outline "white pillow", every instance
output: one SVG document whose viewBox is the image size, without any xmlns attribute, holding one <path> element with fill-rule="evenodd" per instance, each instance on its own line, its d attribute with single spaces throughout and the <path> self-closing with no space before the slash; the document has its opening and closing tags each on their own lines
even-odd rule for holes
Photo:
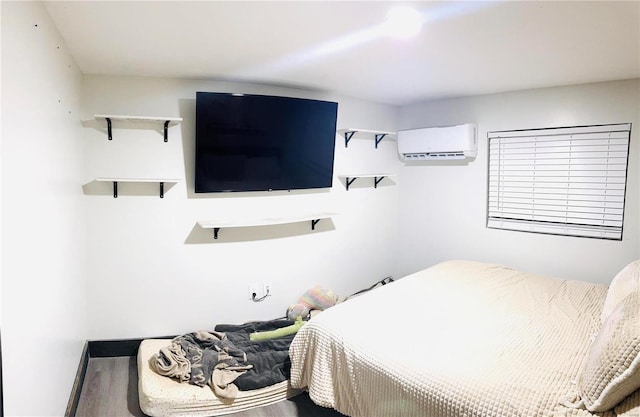
<svg viewBox="0 0 640 417">
<path fill-rule="evenodd" d="M 625 267 L 614 277 L 609 287 L 604 303 L 601 314 L 601 323 L 605 322 L 609 316 L 622 300 L 626 298 L 630 294 L 634 292 L 640 292 L 640 260 L 636 260 Z"/>
<path fill-rule="evenodd" d="M 578 388 L 580 396 L 587 410 L 594 412 L 604 412 L 614 407 L 632 393 L 640 388 L 640 292 L 634 292 L 621 301 L 609 316 L 600 330 L 591 346 L 583 368 L 578 380 Z"/>
</svg>

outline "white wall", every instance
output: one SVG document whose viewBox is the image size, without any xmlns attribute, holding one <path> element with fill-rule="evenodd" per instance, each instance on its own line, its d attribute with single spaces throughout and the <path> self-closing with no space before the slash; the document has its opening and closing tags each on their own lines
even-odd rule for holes
<svg viewBox="0 0 640 417">
<path fill-rule="evenodd" d="M 79 121 L 80 74 L 42 5 L 34 2 L 2 2 L 2 184 L 2 270 L 2 348 L 5 416 L 59 416 L 64 414 L 86 336 L 86 312 L 84 270 L 85 259 L 84 200 L 81 187 L 81 180 L 84 168 L 82 133 Z"/>
<path fill-rule="evenodd" d="M 175 334 L 213 326 L 218 323 L 237 323 L 283 316 L 288 305 L 294 303 L 303 292 L 317 284 L 324 285 L 339 294 L 348 295 L 394 272 L 397 242 L 398 188 L 387 179 L 375 190 L 370 179 L 359 179 L 348 192 L 336 175 L 342 172 L 397 172 L 396 142 L 384 140 L 376 151 L 373 140 L 353 139 L 345 150 L 344 140 L 337 136 L 333 187 L 330 191 L 214 194 L 193 193 L 195 98 L 196 91 L 236 92 L 303 97 L 338 101 L 338 127 L 396 130 L 397 108 L 313 92 L 255 85 L 191 80 L 97 76 L 85 76 L 82 91 L 82 119 L 87 147 L 85 184 L 87 212 L 89 339 L 139 337 Z M 196 221 L 232 217 L 261 218 L 321 211 L 339 212 L 332 222 L 320 221 L 315 232 L 311 232 L 309 223 L 245 229 L 221 229 L 219 240 L 214 240 L 212 232 L 196 225 Z M 168 144 L 163 142 L 159 127 L 146 129 L 134 124 L 114 124 L 113 141 L 107 141 L 105 123 L 94 121 L 93 115 L 106 113 L 157 116 L 179 116 L 185 119 L 179 126 L 170 128 Z M 160 200 L 156 185 L 136 187 L 121 183 L 118 199 L 111 198 L 111 184 L 95 184 L 94 178 L 110 176 L 183 178 Z M 248 284 L 273 283 L 273 295 L 260 303 L 250 302 L 247 296 Z"/>
<path fill-rule="evenodd" d="M 477 123 L 479 143 L 478 157 L 467 165 L 441 164 L 406 164 L 399 170 L 400 213 L 399 234 L 400 248 L 398 260 L 400 275 L 412 272 L 446 259 L 462 258 L 507 264 L 527 271 L 608 284 L 618 270 L 629 262 L 640 257 L 639 195 L 640 117 L 640 79 L 625 81 L 543 89 L 438 101 L 407 106 L 400 109 L 399 129 L 450 125 L 471 122 Z M 487 131 L 615 123 L 629 122 L 633 123 L 629 162 L 623 240 L 616 241 L 554 236 L 490 229 L 486 229 L 487 157 Z"/>
</svg>

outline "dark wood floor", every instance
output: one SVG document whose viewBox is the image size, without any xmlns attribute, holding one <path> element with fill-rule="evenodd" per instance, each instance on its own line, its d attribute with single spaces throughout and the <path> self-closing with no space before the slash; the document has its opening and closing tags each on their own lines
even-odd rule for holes
<svg viewBox="0 0 640 417">
<path fill-rule="evenodd" d="M 138 392 L 137 383 L 138 377 L 135 357 L 116 357 L 114 358 L 90 358 L 76 415 L 78 417 L 147 417 L 140 409 L 138 401 Z M 307 393 L 303 393 L 291 399 L 268 406 L 228 415 L 235 417 L 343 417 L 343 415 L 334 410 L 315 405 L 310 399 Z"/>
</svg>

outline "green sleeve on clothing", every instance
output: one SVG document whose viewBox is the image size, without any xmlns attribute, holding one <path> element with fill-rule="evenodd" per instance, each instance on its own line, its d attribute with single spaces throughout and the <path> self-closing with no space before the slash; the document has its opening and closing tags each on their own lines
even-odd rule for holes
<svg viewBox="0 0 640 417">
<path fill-rule="evenodd" d="M 255 332 L 250 334 L 250 341 L 259 341 L 272 339 L 286 336 L 297 333 L 297 332 L 305 323 L 299 316 L 295 323 L 289 326 L 283 327 L 275 330 L 260 332 Z"/>
</svg>

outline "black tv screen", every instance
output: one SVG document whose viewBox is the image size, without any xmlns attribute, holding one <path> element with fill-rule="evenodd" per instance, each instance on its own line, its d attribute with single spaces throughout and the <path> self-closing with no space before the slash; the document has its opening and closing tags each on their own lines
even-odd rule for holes
<svg viewBox="0 0 640 417">
<path fill-rule="evenodd" d="M 195 193 L 243 191 L 261 191 L 324 188 L 332 186 L 337 112 L 338 104 L 334 102 L 273 96 L 201 92 L 196 92 L 196 132 Z"/>
</svg>

